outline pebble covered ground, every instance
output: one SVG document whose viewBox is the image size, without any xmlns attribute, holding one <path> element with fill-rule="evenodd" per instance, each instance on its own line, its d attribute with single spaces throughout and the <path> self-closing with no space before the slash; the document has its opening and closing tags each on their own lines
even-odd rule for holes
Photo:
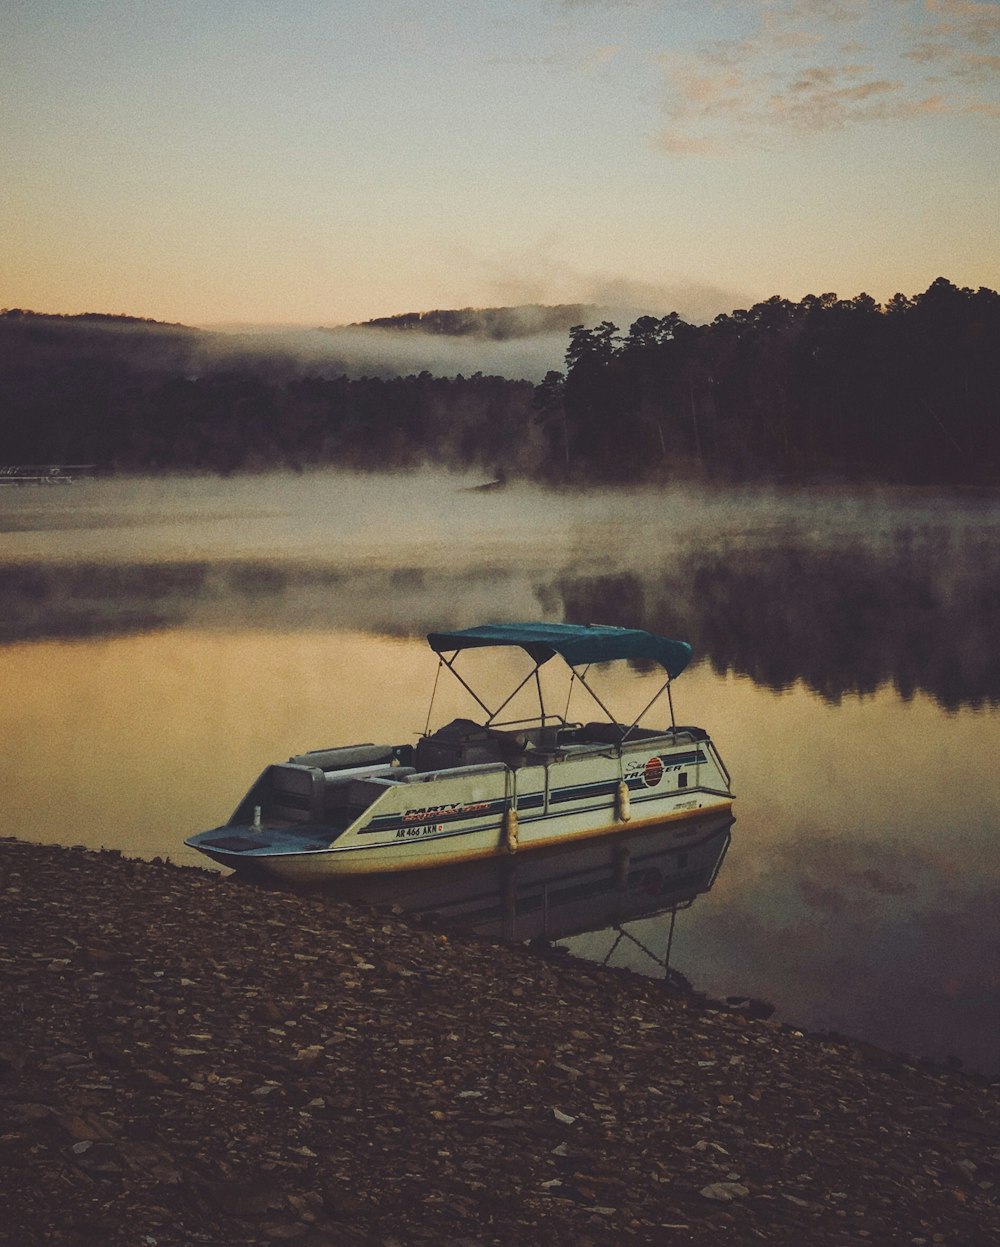
<svg viewBox="0 0 1000 1247">
<path fill-rule="evenodd" d="M 895 1244 L 993 1247 L 1000 1242 L 1000 1085 L 955 1071 L 930 1069 L 846 1039 L 810 1035 L 636 975 L 440 931 L 397 913 L 255 888 L 207 871 L 2 839 L 0 850 L 0 1241 L 19 1246 L 167 1247 L 296 1243 L 303 1247 L 530 1244 L 606 1247 L 621 1244 Z"/>
</svg>

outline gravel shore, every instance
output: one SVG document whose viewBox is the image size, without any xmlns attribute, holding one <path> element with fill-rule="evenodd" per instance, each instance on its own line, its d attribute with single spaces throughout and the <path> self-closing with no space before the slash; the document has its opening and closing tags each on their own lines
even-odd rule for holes
<svg viewBox="0 0 1000 1247">
<path fill-rule="evenodd" d="M 929 1069 L 847 1039 L 811 1036 L 639 976 L 440 931 L 400 914 L 246 886 L 207 871 L 3 839 L 0 843 L 0 1241 L 25 1246 L 157 1247 L 296 1243 L 303 1247 L 524 1244 L 894 1244 L 994 1247 L 1000 1240 L 1000 1084 L 955 1072 Z"/>
</svg>

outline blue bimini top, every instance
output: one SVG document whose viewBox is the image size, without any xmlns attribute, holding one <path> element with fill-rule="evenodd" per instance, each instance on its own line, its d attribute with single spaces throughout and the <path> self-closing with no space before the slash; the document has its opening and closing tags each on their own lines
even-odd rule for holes
<svg viewBox="0 0 1000 1247">
<path fill-rule="evenodd" d="M 427 640 L 433 651 L 440 654 L 470 648 L 497 646 L 520 646 L 540 665 L 558 653 L 571 667 L 624 659 L 643 659 L 656 661 L 673 678 L 682 673 L 690 661 L 693 652 L 689 643 L 665 638 L 641 630 L 600 625 L 579 625 L 560 623 L 527 622 L 510 624 L 488 624 L 466 629 L 428 634 Z"/>
</svg>

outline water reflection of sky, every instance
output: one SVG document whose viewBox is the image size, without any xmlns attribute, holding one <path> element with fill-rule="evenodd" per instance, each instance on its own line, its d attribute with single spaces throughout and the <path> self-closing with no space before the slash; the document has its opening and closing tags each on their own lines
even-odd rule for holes
<svg viewBox="0 0 1000 1247">
<path fill-rule="evenodd" d="M 288 486 L 284 478 L 190 483 L 100 482 L 78 489 L 7 491 L 0 500 L 0 680 L 0 785 L 4 833 L 37 840 L 107 846 L 184 861 L 183 835 L 224 819 L 264 764 L 307 748 L 366 739 L 412 740 L 424 724 L 435 664 L 419 636 L 428 629 L 499 618 L 542 617 L 643 624 L 687 636 L 700 659 L 675 686 L 678 717 L 713 731 L 738 790 L 733 843 L 715 886 L 677 920 L 671 964 L 715 994 L 748 993 L 774 1000 L 785 1018 L 940 1057 L 954 1052 L 982 1069 L 1000 1069 L 1000 860 L 995 847 L 1000 809 L 992 762 L 997 753 L 1000 679 L 1000 510 L 987 499 L 831 495 L 827 498 L 676 495 L 477 495 L 462 483 L 427 474 L 393 483 L 320 477 Z M 647 682 L 631 672 L 602 675 L 632 706 L 644 704 Z M 666 925 L 654 917 L 635 926 L 645 946 L 665 952 Z M 611 936 L 575 936 L 574 946 L 603 958 Z M 502 684 L 514 655 L 494 659 L 486 678 Z M 459 697 L 440 703 L 438 721 L 470 709 Z"/>
</svg>

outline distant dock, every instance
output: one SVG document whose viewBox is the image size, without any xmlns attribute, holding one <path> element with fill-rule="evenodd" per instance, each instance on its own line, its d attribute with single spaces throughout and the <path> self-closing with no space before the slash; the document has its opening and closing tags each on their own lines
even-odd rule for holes
<svg viewBox="0 0 1000 1247">
<path fill-rule="evenodd" d="M 81 477 L 90 476 L 96 469 L 96 465 L 42 464 L 44 465 L 0 465 L 0 487 L 28 485 L 65 485 L 74 483 Z"/>
</svg>

